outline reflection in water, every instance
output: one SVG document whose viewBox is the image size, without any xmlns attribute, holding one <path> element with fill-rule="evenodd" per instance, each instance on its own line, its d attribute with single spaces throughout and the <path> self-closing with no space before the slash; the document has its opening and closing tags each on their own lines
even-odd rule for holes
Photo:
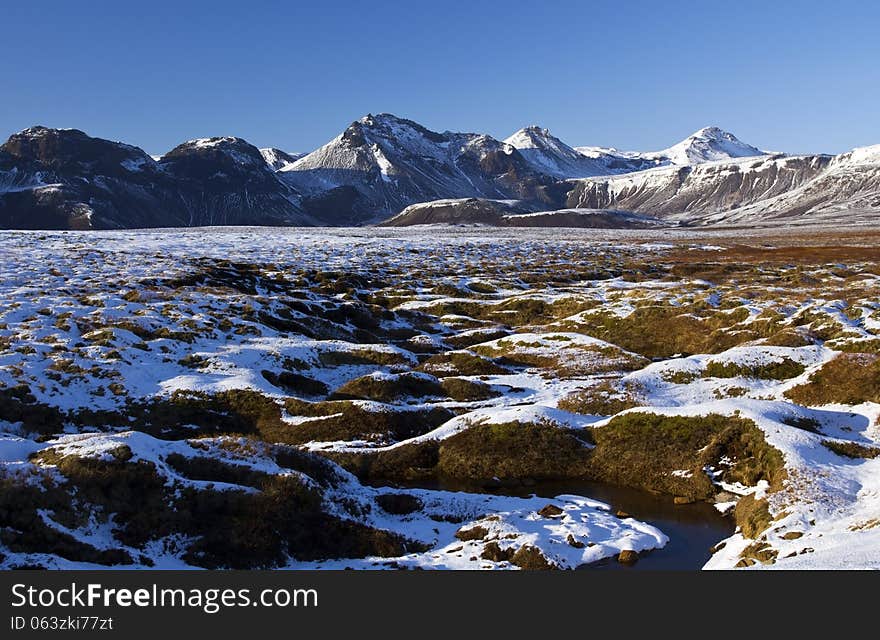
<svg viewBox="0 0 880 640">
<path fill-rule="evenodd" d="M 735 528 L 732 518 L 723 516 L 709 503 L 698 503 L 674 506 L 672 496 L 655 494 L 645 491 L 601 483 L 578 481 L 543 481 L 527 487 L 506 487 L 495 490 L 465 483 L 440 480 L 429 483 L 416 483 L 406 486 L 431 489 L 501 494 L 524 497 L 533 494 L 550 498 L 565 494 L 575 494 L 604 502 L 612 506 L 612 512 L 622 511 L 632 517 L 656 526 L 670 538 L 665 547 L 643 555 L 635 565 L 625 566 L 611 559 L 581 568 L 588 570 L 624 569 L 629 570 L 700 570 L 711 556 L 710 548 L 733 533 Z"/>
</svg>

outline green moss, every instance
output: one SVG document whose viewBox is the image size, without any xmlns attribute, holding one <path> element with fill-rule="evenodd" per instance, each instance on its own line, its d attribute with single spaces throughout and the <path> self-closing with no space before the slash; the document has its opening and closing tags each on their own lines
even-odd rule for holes
<svg viewBox="0 0 880 640">
<path fill-rule="evenodd" d="M 805 366 L 787 357 L 783 357 L 781 361 L 774 361 L 762 364 L 743 364 L 732 362 L 708 361 L 702 375 L 707 378 L 729 378 L 740 377 L 770 380 L 783 380 L 800 376 L 805 370 Z"/>
</svg>

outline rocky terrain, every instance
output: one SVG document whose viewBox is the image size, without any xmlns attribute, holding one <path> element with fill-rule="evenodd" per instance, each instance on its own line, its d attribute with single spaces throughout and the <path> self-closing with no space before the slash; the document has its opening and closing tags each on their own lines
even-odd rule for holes
<svg viewBox="0 0 880 640">
<path fill-rule="evenodd" d="M 90 137 L 78 130 L 64 130 L 36 127 L 12 136 L 0 148 L 0 226 L 7 228 L 42 229 L 105 229 L 143 227 L 197 226 L 228 224 L 295 225 L 314 223 L 297 204 L 297 193 L 278 180 L 258 149 L 238 138 L 210 138 L 183 143 L 156 161 L 140 149 L 120 143 Z"/>
<path fill-rule="evenodd" d="M 657 219 L 670 226 L 872 224 L 880 207 L 880 150 L 870 146 L 835 156 L 819 154 L 794 156 L 765 152 L 714 126 L 701 129 L 677 144 L 661 151 L 639 152 L 593 147 L 572 147 L 538 126 L 525 127 L 502 142 L 484 133 L 434 132 L 412 121 L 389 114 L 368 115 L 350 124 L 340 135 L 310 154 L 291 154 L 276 148 L 258 149 L 240 138 L 222 137 L 187 141 L 156 160 L 134 146 L 90 137 L 81 131 L 34 127 L 13 135 L 0 148 L 0 227 L 14 229 L 99 229 L 231 225 L 301 226 L 355 226 L 389 222 L 398 225 L 434 222 L 504 226 L 630 227 Z M 586 217 L 572 210 L 610 210 Z M 541 213 L 528 219 L 513 220 L 517 213 Z"/>
<path fill-rule="evenodd" d="M 432 229 L 289 230 L 226 227 L 213 230 L 0 233 L 0 568 L 203 567 L 542 569 L 651 564 L 681 542 L 648 514 L 593 499 L 589 486 L 640 492 L 686 518 L 710 510 L 730 523 L 699 560 L 706 568 L 880 568 L 880 303 L 880 259 L 877 232 L 731 233 L 672 230 Z"/>
</svg>

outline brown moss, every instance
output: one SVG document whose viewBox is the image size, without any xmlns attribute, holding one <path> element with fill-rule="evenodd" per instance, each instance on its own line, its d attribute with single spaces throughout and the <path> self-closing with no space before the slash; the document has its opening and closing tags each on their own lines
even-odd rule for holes
<svg viewBox="0 0 880 640">
<path fill-rule="evenodd" d="M 414 374 L 401 374 L 380 377 L 374 376 L 363 376 L 350 381 L 341 386 L 331 395 L 331 399 L 356 399 L 373 400 L 381 402 L 390 402 L 409 397 L 421 398 L 429 396 L 445 396 L 444 391 L 436 378 Z"/>
<path fill-rule="evenodd" d="M 287 371 L 275 372 L 267 370 L 263 370 L 261 374 L 269 383 L 291 394 L 300 394 L 312 396 L 317 396 L 326 395 L 329 391 L 328 387 L 322 382 L 295 372 Z"/>
<path fill-rule="evenodd" d="M 586 415 L 614 415 L 628 409 L 644 405 L 634 386 L 628 386 L 621 390 L 608 381 L 604 381 L 598 384 L 583 390 L 575 392 L 564 397 L 558 402 L 558 407 L 566 411 Z"/>
<path fill-rule="evenodd" d="M 717 353 L 760 336 L 746 331 L 732 332 L 727 330 L 743 320 L 742 313 L 728 313 L 711 309 L 688 314 L 689 309 L 678 306 L 654 305 L 637 307 L 630 315 L 623 317 L 607 312 L 596 312 L 579 316 L 578 326 L 583 332 L 649 358 L 666 358 L 678 354 Z"/>
<path fill-rule="evenodd" d="M 501 375 L 511 373 L 510 369 L 501 365 L 494 360 L 466 351 L 453 351 L 432 356 L 422 363 L 419 370 L 441 377 L 446 376 L 462 376 Z"/>
<path fill-rule="evenodd" d="M 547 423 L 529 423 L 512 422 L 500 424 L 477 424 L 440 442 L 437 472 L 447 477 L 483 482 L 498 478 L 503 482 L 519 481 L 526 478 L 539 479 L 569 478 L 583 476 L 588 450 L 587 445 L 572 432 Z"/>
<path fill-rule="evenodd" d="M 484 527 L 480 526 L 473 526 L 468 528 L 460 528 L 455 533 L 456 538 L 463 541 L 483 540 L 488 534 L 488 530 Z"/>
<path fill-rule="evenodd" d="M 822 445 L 839 455 L 853 459 L 872 459 L 880 456 L 880 447 L 872 447 L 866 446 L 850 441 L 823 440 Z"/>
<path fill-rule="evenodd" d="M 748 538 L 754 539 L 769 527 L 773 520 L 769 511 L 769 507 L 766 499 L 755 499 L 752 494 L 741 497 L 737 503 L 734 513 L 734 517 L 736 522 L 744 536 Z"/>
<path fill-rule="evenodd" d="M 746 561 L 743 565 L 750 566 L 749 560 L 756 561 L 766 565 L 774 564 L 778 555 L 778 551 L 774 549 L 766 542 L 755 542 L 745 548 L 740 554 L 741 559 Z M 737 566 L 743 566 L 738 563 Z"/>
<path fill-rule="evenodd" d="M 522 545 L 510 559 L 510 562 L 521 569 L 532 571 L 541 571 L 557 569 L 558 567 L 549 561 L 538 548 L 531 545 Z"/>
<path fill-rule="evenodd" d="M 376 502 L 385 512 L 396 515 L 407 515 L 419 511 L 423 508 L 423 503 L 418 497 L 407 494 L 392 494 L 381 494 L 376 497 Z"/>
<path fill-rule="evenodd" d="M 454 416 L 450 410 L 439 407 L 413 410 L 405 408 L 395 409 L 390 407 L 374 410 L 360 406 L 350 401 L 331 401 L 312 403 L 290 399 L 285 402 L 285 407 L 291 415 L 313 417 L 317 419 L 301 422 L 294 426 L 286 425 L 284 429 L 284 443 L 297 444 L 314 441 L 335 441 L 344 440 L 399 441 L 429 432 Z"/>
<path fill-rule="evenodd" d="M 441 386 L 445 394 L 453 400 L 461 402 L 471 402 L 491 399 L 503 395 L 498 391 L 493 389 L 490 385 L 477 381 L 460 378 L 450 377 L 441 379 Z"/>
<path fill-rule="evenodd" d="M 782 468 L 781 454 L 765 443 L 762 432 L 750 421 L 735 417 L 712 415 L 696 417 L 666 416 L 640 412 L 618 415 L 605 426 L 590 430 L 596 445 L 589 460 L 589 474 L 594 478 L 607 482 L 657 491 L 694 500 L 710 499 L 716 491 L 703 469 L 726 457 L 734 462 L 724 470 L 725 479 L 738 480 L 750 485 L 764 478 L 775 479 Z M 673 471 L 685 471 L 689 473 L 673 475 Z"/>
<path fill-rule="evenodd" d="M 814 406 L 836 403 L 853 405 L 865 402 L 880 402 L 880 355 L 861 353 L 844 353 L 826 363 L 809 377 L 808 382 L 785 391 L 786 397 L 800 404 Z"/>
<path fill-rule="evenodd" d="M 501 562 L 510 561 L 515 554 L 515 550 L 511 548 L 502 549 L 496 541 L 490 541 L 484 545 L 480 558 L 494 562 Z"/>
</svg>

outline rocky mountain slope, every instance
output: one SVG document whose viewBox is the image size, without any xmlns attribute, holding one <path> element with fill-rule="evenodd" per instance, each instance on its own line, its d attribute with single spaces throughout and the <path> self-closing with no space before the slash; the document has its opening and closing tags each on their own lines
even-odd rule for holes
<svg viewBox="0 0 880 640">
<path fill-rule="evenodd" d="M 157 161 L 137 147 L 92 137 L 79 130 L 33 127 L 12 136 L 0 148 L 0 226 L 8 228 L 57 229 L 71 228 L 94 229 L 194 226 L 220 224 L 258 224 L 281 225 L 314 223 L 297 204 L 298 193 L 277 179 L 258 149 L 238 138 L 215 138 L 191 141 L 180 145 Z"/>
<path fill-rule="evenodd" d="M 274 172 L 292 163 L 306 155 L 302 153 L 291 153 L 275 148 L 262 148 L 259 150 L 265 161 Z"/>
<path fill-rule="evenodd" d="M 590 148 L 585 152 L 574 149 L 551 134 L 548 130 L 533 125 L 518 131 L 504 141 L 518 150 L 535 171 L 561 179 L 576 178 L 625 173 L 651 168 L 660 164 L 659 159 L 641 157 L 637 154 L 620 153 L 612 149 Z"/>
<path fill-rule="evenodd" d="M 744 160 L 706 163 L 690 166 L 671 166 L 623 175 L 575 181 L 566 198 L 566 207 L 617 208 L 639 212 L 644 212 L 685 222 L 703 215 L 726 211 L 774 197 L 801 186 L 821 173 L 831 160 L 829 156 L 809 156 L 797 157 L 770 156 Z"/>
<path fill-rule="evenodd" d="M 305 195 L 304 205 L 332 224 L 347 224 L 379 221 L 413 203 L 449 198 L 524 199 L 537 202 L 550 202 L 552 198 L 547 191 L 555 182 L 552 177 L 536 171 L 516 149 L 487 135 L 449 132 L 439 133 L 431 131 L 414 122 L 388 114 L 367 116 L 353 123 L 341 134 L 320 148 L 281 170 L 279 174 L 284 181 Z"/>
<path fill-rule="evenodd" d="M 540 226 L 579 226 L 664 223 L 677 225 L 859 223 L 874 221 L 880 208 L 880 147 L 866 147 L 836 156 L 769 154 L 716 127 L 706 127 L 667 149 L 648 153 L 597 147 L 572 147 L 536 125 L 524 128 L 503 141 L 479 133 L 434 132 L 414 122 L 387 113 L 362 117 L 321 148 L 302 156 L 271 148 L 258 149 L 241 138 L 221 137 L 187 141 L 163 156 L 152 157 L 132 145 L 95 138 L 77 130 L 34 127 L 11 136 L 0 148 L 0 228 L 63 229 L 99 229 L 215 225 L 361 225 L 387 221 L 394 225 L 443 221 L 509 225 L 508 214 L 543 213 L 528 222 Z"/>
</svg>

